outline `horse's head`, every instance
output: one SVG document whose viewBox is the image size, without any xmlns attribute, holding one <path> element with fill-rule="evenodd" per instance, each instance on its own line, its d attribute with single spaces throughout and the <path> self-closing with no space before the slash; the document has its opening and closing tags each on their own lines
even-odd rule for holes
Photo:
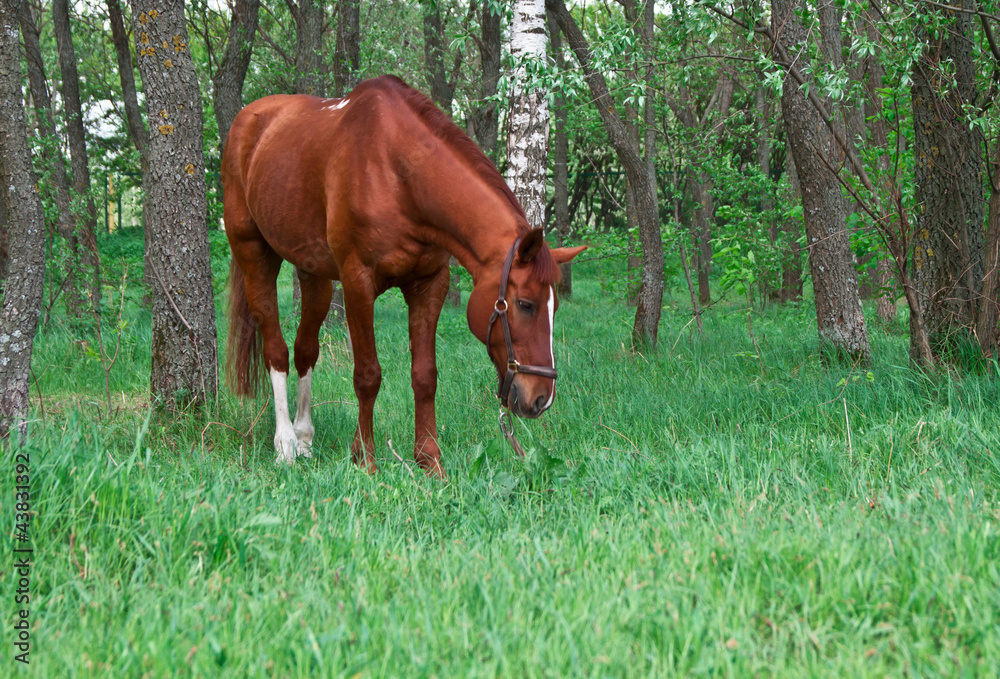
<svg viewBox="0 0 1000 679">
<path fill-rule="evenodd" d="M 485 343 L 498 374 L 501 400 L 514 414 L 524 417 L 538 417 L 552 404 L 555 391 L 555 371 L 553 345 L 553 322 L 558 303 L 555 288 L 559 278 L 558 264 L 568 262 L 587 247 L 549 249 L 545 243 L 541 229 L 533 229 L 520 238 L 510 252 L 502 269 L 481 277 L 470 295 L 467 312 L 469 326 L 474 335 Z"/>
</svg>

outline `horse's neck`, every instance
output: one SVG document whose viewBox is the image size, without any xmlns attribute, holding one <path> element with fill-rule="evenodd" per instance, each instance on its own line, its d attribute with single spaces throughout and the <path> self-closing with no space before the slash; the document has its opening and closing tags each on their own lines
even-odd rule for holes
<svg viewBox="0 0 1000 679">
<path fill-rule="evenodd" d="M 437 244 L 449 251 L 472 276 L 476 282 L 482 271 L 496 267 L 504 258 L 519 229 L 519 215 L 506 196 L 484 179 L 442 141 L 442 148 L 427 161 L 427 167 L 419 169 L 417 181 L 422 184 L 418 189 L 426 222 L 434 229 Z"/>
</svg>

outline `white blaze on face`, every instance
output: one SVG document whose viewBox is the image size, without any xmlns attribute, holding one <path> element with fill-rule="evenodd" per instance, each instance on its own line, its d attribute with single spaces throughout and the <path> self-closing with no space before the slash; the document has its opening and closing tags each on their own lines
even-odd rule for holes
<svg viewBox="0 0 1000 679">
<path fill-rule="evenodd" d="M 552 285 L 549 288 L 549 296 L 547 304 L 548 315 L 550 336 L 550 349 L 551 367 L 555 369 L 554 352 L 554 291 Z M 555 385 L 553 380 L 552 388 L 548 399 L 544 407 L 546 409 L 550 407 L 554 398 L 554 391 Z"/>
</svg>

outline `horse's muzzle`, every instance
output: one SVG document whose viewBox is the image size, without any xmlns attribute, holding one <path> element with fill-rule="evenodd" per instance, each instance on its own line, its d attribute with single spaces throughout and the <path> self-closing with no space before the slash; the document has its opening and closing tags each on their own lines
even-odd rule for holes
<svg viewBox="0 0 1000 679">
<path fill-rule="evenodd" d="M 537 418 L 549 408 L 554 400 L 551 391 L 555 387 L 553 382 L 547 391 L 538 392 L 529 389 L 516 378 L 511 386 L 507 404 L 512 413 L 520 417 L 531 418 Z"/>
</svg>

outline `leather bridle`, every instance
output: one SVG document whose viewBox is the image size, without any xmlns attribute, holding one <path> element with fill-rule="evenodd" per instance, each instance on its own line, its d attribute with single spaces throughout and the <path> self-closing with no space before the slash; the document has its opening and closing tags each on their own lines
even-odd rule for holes
<svg viewBox="0 0 1000 679">
<path fill-rule="evenodd" d="M 541 376 L 555 380 L 558 374 L 554 367 L 523 365 L 516 360 L 507 315 L 509 306 L 506 297 L 508 281 L 514 257 L 523 237 L 518 237 L 511 247 L 506 257 L 501 274 L 498 297 L 495 303 L 493 312 L 489 321 L 486 338 L 486 343 L 489 356 L 495 363 L 490 343 L 494 323 L 499 319 L 503 334 L 507 355 L 507 369 L 498 392 L 498 396 L 501 406 L 507 406 L 507 401 L 512 383 L 515 375 L 521 373 Z"/>
</svg>

